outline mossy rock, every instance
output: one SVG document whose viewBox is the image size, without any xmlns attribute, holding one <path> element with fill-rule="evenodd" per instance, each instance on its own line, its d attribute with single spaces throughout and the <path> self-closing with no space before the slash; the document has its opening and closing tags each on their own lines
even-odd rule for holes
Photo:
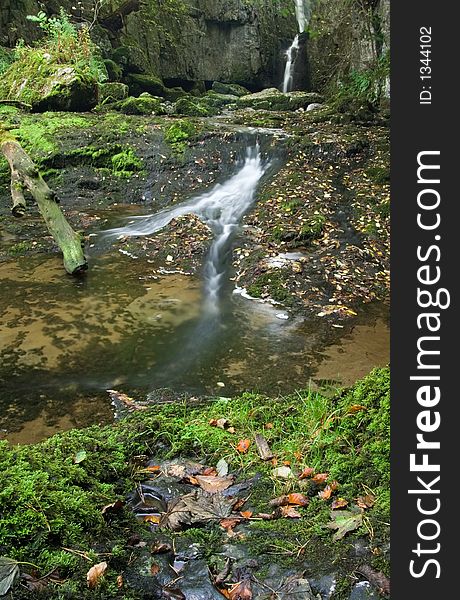
<svg viewBox="0 0 460 600">
<path fill-rule="evenodd" d="M 137 98 L 131 96 L 121 101 L 114 103 L 111 108 L 128 115 L 148 115 L 157 114 L 162 115 L 166 113 L 161 98 L 148 95 L 143 95 Z"/>
<path fill-rule="evenodd" d="M 164 90 L 162 94 L 165 99 L 171 102 L 175 102 L 181 98 L 185 97 L 188 95 L 187 94 L 182 87 L 175 87 L 171 88 L 164 88 Z"/>
<path fill-rule="evenodd" d="M 155 96 L 163 96 L 165 91 L 165 87 L 161 79 L 150 75 L 136 74 L 132 74 L 126 79 L 131 95 L 138 96 L 143 92 L 147 92 Z"/>
<path fill-rule="evenodd" d="M 176 113 L 180 115 L 200 117 L 215 116 L 219 111 L 205 102 L 203 99 L 193 99 L 193 100 L 188 97 L 185 97 L 177 100 L 175 109 Z"/>
<path fill-rule="evenodd" d="M 201 102 L 209 106 L 216 108 L 222 108 L 229 105 L 233 104 L 237 101 L 237 97 L 227 94 L 221 94 L 213 91 L 209 91 L 206 96 L 201 99 Z"/>
<path fill-rule="evenodd" d="M 306 110 L 311 103 L 318 103 L 322 101 L 322 97 L 318 94 L 314 92 L 304 92 L 298 91 L 285 94 L 274 88 L 270 88 L 259 92 L 240 97 L 238 101 L 240 108 L 252 108 L 256 110 L 287 111 L 294 111 L 300 109 Z"/>
<path fill-rule="evenodd" d="M 123 73 L 123 69 L 114 61 L 110 59 L 105 59 L 104 63 L 107 73 L 109 80 L 113 82 L 117 82 L 121 80 Z"/>
<path fill-rule="evenodd" d="M 139 47 L 131 45 L 127 45 L 125 46 L 120 46 L 113 51 L 111 58 L 122 70 L 124 75 L 140 74 L 146 72 L 149 67 L 149 62 L 144 52 Z"/>
<path fill-rule="evenodd" d="M 213 84 L 212 89 L 215 93 L 234 96 L 240 97 L 245 96 L 250 94 L 249 90 L 244 87 L 237 84 L 231 84 L 219 82 L 215 81 Z"/>
<path fill-rule="evenodd" d="M 53 111 L 72 111 L 77 112 L 90 110 L 96 106 L 98 95 L 98 85 L 96 80 L 90 76 L 78 72 L 73 66 L 63 65 L 46 65 L 46 56 L 40 68 L 32 73 L 22 69 L 20 64 L 16 70 L 16 64 L 12 65 L 6 74 L 5 94 L 8 98 L 32 105 L 33 110 L 38 112 Z"/>
<path fill-rule="evenodd" d="M 127 85 L 122 83 L 116 82 L 112 82 L 106 83 L 99 84 L 99 103 L 103 103 L 119 101 L 124 100 L 128 97 L 129 89 Z"/>
</svg>

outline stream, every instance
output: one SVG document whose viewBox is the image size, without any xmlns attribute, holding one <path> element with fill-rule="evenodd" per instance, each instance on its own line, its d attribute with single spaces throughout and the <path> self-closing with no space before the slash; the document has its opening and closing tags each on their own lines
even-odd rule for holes
<svg viewBox="0 0 460 600">
<path fill-rule="evenodd" d="M 240 234 L 242 217 L 253 207 L 261 179 L 270 176 L 271 163 L 253 140 L 248 146 L 246 156 L 235 163 L 233 173 L 210 189 L 152 214 L 139 214 L 141 207 L 114 206 L 98 217 L 108 228 L 101 227 L 89 255 L 90 270 L 82 280 L 63 275 L 60 257 L 55 255 L 16 258 L 0 265 L 2 292 L 0 300 L 0 428 L 11 443 L 32 443 L 61 430 L 112 421 L 115 412 L 106 390 L 114 389 L 154 401 L 173 400 L 178 394 L 231 396 L 250 389 L 272 395 L 289 393 L 297 389 L 328 383 L 333 386 L 350 384 L 374 367 L 388 363 L 389 334 L 386 307 L 378 304 L 368 305 L 351 324 L 335 330 L 323 320 L 294 317 L 279 306 L 246 298 L 232 283 L 231 251 Z M 177 217 L 194 214 L 212 230 L 213 238 L 203 264 L 202 279 L 176 271 L 159 277 L 148 258 L 119 251 L 117 238 L 153 236 Z"/>
</svg>

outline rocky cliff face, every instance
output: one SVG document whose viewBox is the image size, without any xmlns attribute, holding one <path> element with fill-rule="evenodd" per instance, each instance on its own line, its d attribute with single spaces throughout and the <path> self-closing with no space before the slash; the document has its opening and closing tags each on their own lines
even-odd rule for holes
<svg viewBox="0 0 460 600">
<path fill-rule="evenodd" d="M 93 29 L 106 58 L 124 62 L 125 69 L 159 76 L 169 83 L 187 86 L 197 81 L 213 81 L 236 82 L 253 89 L 280 84 L 285 49 L 296 32 L 295 6 L 293 0 L 109 0 L 99 12 L 99 25 Z M 12 45 L 20 38 L 30 41 L 38 36 L 37 27 L 26 19 L 26 14 L 35 14 L 44 7 L 38 0 L 2 0 L 0 12 L 0 44 Z M 60 7 L 82 20 L 91 21 L 94 15 L 95 0 L 84 0 L 79 6 L 69 0 L 59 2 L 52 0 L 44 4 L 48 13 L 58 12 Z"/>
<path fill-rule="evenodd" d="M 351 71 L 360 71 L 373 67 L 388 54 L 390 43 L 390 0 L 355 0 L 348 2 L 341 0 L 312 0 L 312 14 L 309 26 L 309 35 L 308 51 L 311 73 L 312 84 L 315 89 L 324 91 L 331 85 L 342 79 Z"/>
</svg>

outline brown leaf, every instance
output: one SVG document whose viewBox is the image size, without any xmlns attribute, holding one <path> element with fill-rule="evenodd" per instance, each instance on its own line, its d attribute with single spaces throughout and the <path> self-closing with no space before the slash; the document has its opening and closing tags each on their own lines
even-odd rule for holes
<svg viewBox="0 0 460 600">
<path fill-rule="evenodd" d="M 228 530 L 226 531 L 231 530 L 235 527 L 240 523 L 242 519 L 238 517 L 232 517 L 234 518 L 229 518 L 223 519 L 220 521 L 220 525 L 222 528 Z"/>
<path fill-rule="evenodd" d="M 160 473 L 161 469 L 162 468 L 158 465 L 154 465 L 150 466 L 147 466 L 144 470 L 155 474 Z"/>
<path fill-rule="evenodd" d="M 124 581 L 122 575 L 118 575 L 116 580 L 117 584 L 117 586 L 119 589 L 123 587 L 124 583 Z"/>
<path fill-rule="evenodd" d="M 253 597 L 250 580 L 246 579 L 234 585 L 229 591 L 229 600 L 252 600 Z"/>
<path fill-rule="evenodd" d="M 283 506 L 276 510 L 280 510 L 280 515 L 284 518 L 301 518 L 302 516 L 294 507 L 290 506 Z"/>
<path fill-rule="evenodd" d="M 246 454 L 250 446 L 251 442 L 249 439 L 243 439 L 245 440 L 240 440 L 236 448 L 236 449 L 239 453 Z"/>
<path fill-rule="evenodd" d="M 103 507 L 101 511 L 102 515 L 106 515 L 108 513 L 117 512 L 121 510 L 125 503 L 121 500 L 120 501 L 119 499 L 114 502 Z"/>
<path fill-rule="evenodd" d="M 195 479 L 198 483 L 198 484 L 204 491 L 212 494 L 223 491 L 227 489 L 233 484 L 234 478 L 233 476 L 227 476 L 223 477 L 215 476 L 204 476 L 197 475 Z"/>
<path fill-rule="evenodd" d="M 156 576 L 160 571 L 161 569 L 160 567 L 157 563 L 153 562 L 150 569 L 150 572 L 152 576 Z"/>
<path fill-rule="evenodd" d="M 374 495 L 370 494 L 366 494 L 368 495 L 358 497 L 357 500 L 357 506 L 363 509 L 368 509 L 373 507 L 375 503 L 376 499 Z"/>
<path fill-rule="evenodd" d="M 314 472 L 314 469 L 309 467 L 305 467 L 302 472 L 299 476 L 300 479 L 303 479 L 312 477 Z"/>
<path fill-rule="evenodd" d="M 95 565 L 88 571 L 87 576 L 87 584 L 90 589 L 95 588 L 104 574 L 107 568 L 107 562 L 104 561 Z"/>
<path fill-rule="evenodd" d="M 162 554 L 170 552 L 172 550 L 172 546 L 168 543 L 163 543 L 159 541 L 157 541 L 152 545 L 151 549 L 151 553 L 154 554 Z"/>
<path fill-rule="evenodd" d="M 346 507 L 348 505 L 348 501 L 342 498 L 338 498 L 332 502 L 331 508 L 334 510 Z"/>
<path fill-rule="evenodd" d="M 319 473 L 312 477 L 312 481 L 317 484 L 321 484 L 325 482 L 326 481 L 328 477 L 328 473 Z"/>
<path fill-rule="evenodd" d="M 213 476 L 217 475 L 217 470 L 213 467 L 207 467 L 203 469 L 200 475 L 207 476 Z"/>
<path fill-rule="evenodd" d="M 309 502 L 309 498 L 304 495 L 300 493 L 292 493 L 288 495 L 288 500 L 289 504 L 293 505 L 302 506 L 307 506 Z"/>
<path fill-rule="evenodd" d="M 329 485 L 325 485 L 327 486 L 323 490 L 318 493 L 319 497 L 323 499 L 324 500 L 328 500 L 331 496 L 333 491 L 331 486 Z"/>
<path fill-rule="evenodd" d="M 356 413 L 367 409 L 366 407 L 362 405 L 356 404 L 357 405 L 353 405 L 348 408 L 348 413 L 354 414 Z"/>
</svg>

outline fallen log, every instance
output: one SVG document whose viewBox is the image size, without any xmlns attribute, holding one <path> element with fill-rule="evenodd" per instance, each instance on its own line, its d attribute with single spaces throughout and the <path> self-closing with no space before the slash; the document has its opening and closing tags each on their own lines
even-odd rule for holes
<svg viewBox="0 0 460 600">
<path fill-rule="evenodd" d="M 70 226 L 58 205 L 55 192 L 50 189 L 40 174 L 36 166 L 18 142 L 8 133 L 0 129 L 0 149 L 7 160 L 11 171 L 12 214 L 18 218 L 25 214 L 26 204 L 24 197 L 25 188 L 30 192 L 37 203 L 40 212 L 50 233 L 63 253 L 64 267 L 69 274 L 75 275 L 87 269 L 88 265 L 83 250 L 81 237 Z"/>
</svg>

